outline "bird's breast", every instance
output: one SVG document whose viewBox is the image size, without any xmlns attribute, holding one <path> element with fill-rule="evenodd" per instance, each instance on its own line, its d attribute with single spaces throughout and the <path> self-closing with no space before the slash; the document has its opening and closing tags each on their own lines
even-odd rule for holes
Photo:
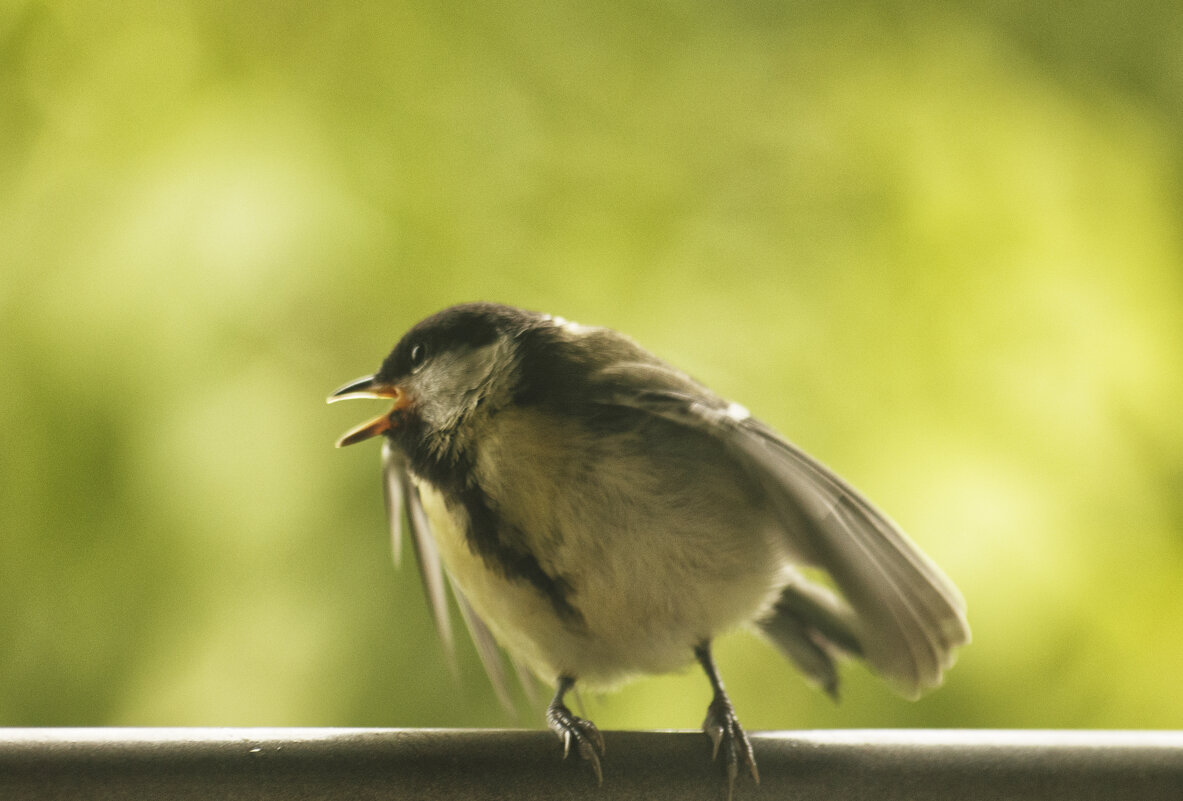
<svg viewBox="0 0 1183 801">
<path fill-rule="evenodd" d="M 654 442 L 652 430 L 600 437 L 570 422 L 524 408 L 499 412 L 473 460 L 470 492 L 479 494 L 479 504 L 457 492 L 448 496 L 426 481 L 419 488 L 443 559 L 458 586 L 501 643 L 545 679 L 567 674 L 591 683 L 611 683 L 633 673 L 665 672 L 688 662 L 696 645 L 756 615 L 771 603 L 783 582 L 783 560 L 769 516 L 753 503 L 750 489 L 724 467 L 700 463 L 702 443 Z"/>
</svg>

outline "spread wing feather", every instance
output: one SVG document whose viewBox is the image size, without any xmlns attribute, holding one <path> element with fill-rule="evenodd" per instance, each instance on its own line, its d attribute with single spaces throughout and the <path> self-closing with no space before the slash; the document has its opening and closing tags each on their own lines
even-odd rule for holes
<svg viewBox="0 0 1183 801">
<path fill-rule="evenodd" d="M 455 583 L 450 580 L 449 582 L 478 655 L 498 699 L 504 708 L 512 711 L 513 705 L 508 689 L 508 684 L 500 649 L 492 633 L 473 609 Z"/>
<path fill-rule="evenodd" d="M 450 587 L 478 655 L 499 700 L 507 710 L 513 710 L 506 674 L 499 647 L 492 633 L 476 613 L 448 574 L 442 563 L 417 489 L 412 482 L 403 455 L 387 441 L 383 441 L 382 450 L 383 477 L 393 556 L 397 568 L 401 562 L 401 543 L 404 524 L 409 524 L 411 539 L 424 592 L 429 604 L 434 624 L 449 657 L 453 658 L 454 644 L 445 585 Z M 511 662 L 531 704 L 536 703 L 536 694 L 529 672 L 517 662 Z"/>
<path fill-rule="evenodd" d="M 970 640 L 964 602 L 955 587 L 897 526 L 841 478 L 738 407 L 732 406 L 684 375 L 663 364 L 645 360 L 602 369 L 595 396 L 600 403 L 635 408 L 713 436 L 762 488 L 781 523 L 788 547 L 806 563 L 827 571 L 854 614 L 853 633 L 867 662 L 905 695 L 913 696 L 940 683 L 942 672 L 952 664 L 954 648 Z"/>
<path fill-rule="evenodd" d="M 400 452 L 385 440 L 382 447 L 382 457 L 385 495 L 395 564 L 400 564 L 402 526 L 404 521 L 409 524 L 413 548 L 425 595 L 428 601 L 435 627 L 450 657 L 453 652 L 453 638 L 447 602 L 443 567 L 417 490 L 411 482 L 404 460 Z"/>
<path fill-rule="evenodd" d="M 963 599 L 942 572 L 891 521 L 838 476 L 757 421 L 749 419 L 736 423 L 727 438 L 758 476 L 783 519 L 794 523 L 785 532 L 793 540 L 801 540 L 803 553 L 812 555 L 816 566 L 828 572 L 859 618 L 858 637 L 867 661 L 880 673 L 893 681 L 904 694 L 913 696 L 940 683 L 942 672 L 952 664 L 955 648 L 970 640 Z"/>
</svg>

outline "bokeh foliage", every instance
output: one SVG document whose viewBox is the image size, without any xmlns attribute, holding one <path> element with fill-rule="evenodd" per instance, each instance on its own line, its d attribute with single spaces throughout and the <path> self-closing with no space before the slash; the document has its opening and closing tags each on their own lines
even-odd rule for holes
<svg viewBox="0 0 1183 801">
<path fill-rule="evenodd" d="M 409 324 L 457 300 L 496 299 L 621 329 L 744 404 L 859 485 L 923 544 L 965 591 L 976 637 L 940 692 L 910 705 L 853 665 L 839 706 L 804 685 L 769 648 L 743 632 L 721 641 L 720 664 L 747 727 L 912 726 L 1170 727 L 1183 726 L 1183 378 L 1183 12 L 1177 4 L 604 3 L 9 2 L 0 18 L 0 725 L 506 725 L 470 649 L 461 648 L 454 676 L 434 639 L 411 569 L 394 575 L 385 540 L 375 447 L 333 451 L 334 437 L 370 410 L 321 403 L 334 386 L 371 370 Z M 706 706 L 706 681 L 693 670 L 584 701 L 603 727 L 696 727 Z"/>
</svg>

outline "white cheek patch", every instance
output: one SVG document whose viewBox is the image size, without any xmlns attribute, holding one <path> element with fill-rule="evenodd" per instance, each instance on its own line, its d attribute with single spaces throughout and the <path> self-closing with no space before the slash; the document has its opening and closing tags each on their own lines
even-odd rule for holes
<svg viewBox="0 0 1183 801">
<path fill-rule="evenodd" d="M 484 397 L 497 390 L 498 371 L 505 372 L 504 364 L 510 358 L 507 346 L 500 341 L 489 345 L 439 354 L 417 377 L 415 390 L 421 402 L 421 414 L 433 427 L 443 430 L 449 429 Z"/>
<path fill-rule="evenodd" d="M 455 381 L 457 390 L 470 389 L 476 388 L 486 383 L 492 375 L 499 361 L 499 349 L 497 345 L 488 345 L 482 347 L 458 353 L 446 368 L 449 374 Z"/>
<path fill-rule="evenodd" d="M 453 397 L 485 386 L 494 376 L 500 365 L 506 358 L 506 346 L 499 341 L 492 344 L 475 348 L 450 351 L 439 354 L 424 372 L 421 381 L 430 385 L 433 393 L 443 397 Z"/>
</svg>

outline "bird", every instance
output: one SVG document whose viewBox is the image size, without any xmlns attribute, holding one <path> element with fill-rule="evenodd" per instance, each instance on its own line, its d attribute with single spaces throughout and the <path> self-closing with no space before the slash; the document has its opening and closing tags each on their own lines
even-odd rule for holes
<svg viewBox="0 0 1183 801">
<path fill-rule="evenodd" d="M 723 755 L 729 800 L 742 765 L 759 782 L 754 751 L 722 682 L 712 652 L 713 640 L 732 629 L 752 627 L 823 691 L 837 698 L 839 660 L 858 657 L 900 694 L 912 699 L 937 686 L 970 635 L 964 598 L 940 569 L 889 519 L 851 485 L 752 415 L 618 332 L 499 303 L 471 302 L 451 306 L 411 326 L 374 373 L 341 386 L 328 399 L 378 398 L 393 402 L 389 410 L 342 435 L 338 448 L 381 436 L 383 482 L 397 561 L 405 518 L 436 628 L 450 648 L 449 587 L 499 696 L 507 697 L 499 647 L 522 676 L 532 674 L 556 689 L 546 711 L 547 726 L 560 738 L 565 759 L 573 748 L 603 783 L 604 737 L 594 723 L 573 713 L 564 699 L 574 689 L 608 690 L 636 676 L 667 673 L 698 662 L 712 693 L 702 728 L 712 742 L 712 761 Z"/>
</svg>

